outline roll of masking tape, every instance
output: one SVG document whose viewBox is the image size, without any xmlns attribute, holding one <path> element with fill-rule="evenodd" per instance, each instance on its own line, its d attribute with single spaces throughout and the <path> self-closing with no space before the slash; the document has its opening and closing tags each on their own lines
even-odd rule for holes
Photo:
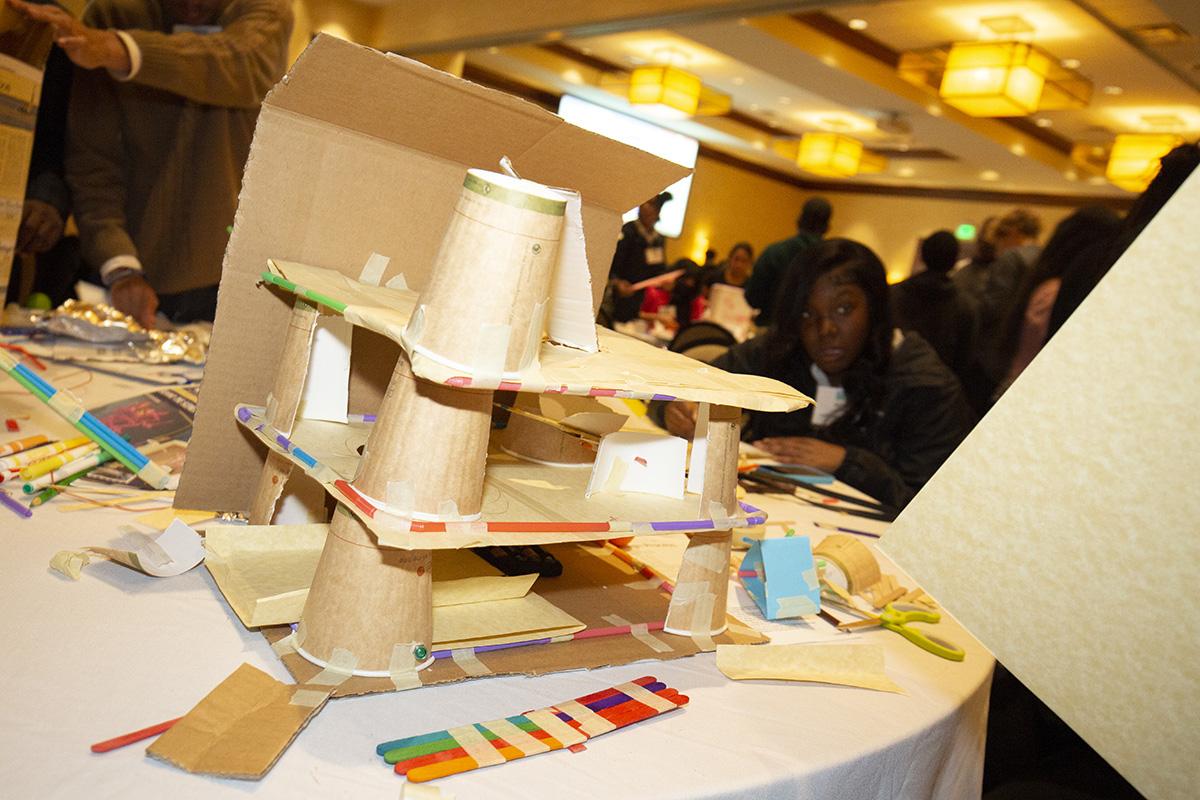
<svg viewBox="0 0 1200 800">
<path fill-rule="evenodd" d="M 877 560 L 864 543 L 848 534 L 832 534 L 823 539 L 813 550 L 814 556 L 825 559 L 828 563 L 826 567 L 826 579 L 842 584 L 852 594 L 858 594 L 873 586 L 881 580 L 881 573 Z"/>
</svg>

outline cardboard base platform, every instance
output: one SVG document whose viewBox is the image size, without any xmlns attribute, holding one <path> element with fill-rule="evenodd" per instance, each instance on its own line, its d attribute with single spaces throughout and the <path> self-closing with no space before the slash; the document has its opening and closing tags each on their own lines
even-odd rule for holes
<svg viewBox="0 0 1200 800">
<path fill-rule="evenodd" d="M 590 630 L 619 624 L 660 622 L 666 619 L 670 596 L 649 586 L 647 580 L 603 548 L 572 544 L 547 546 L 563 565 L 563 574 L 556 578 L 540 578 L 534 589 L 548 601 L 586 624 Z M 524 674 L 532 676 L 583 668 L 597 668 L 648 660 L 669 660 L 702 653 L 702 645 L 690 638 L 659 632 L 654 635 L 672 649 L 661 653 L 629 634 L 519 647 L 476 654 L 477 660 L 493 674 Z M 470 674 L 448 657 L 417 673 L 424 686 L 489 676 Z M 397 690 L 389 678 L 351 677 L 333 689 L 334 698 Z M 764 642 L 768 639 L 731 620 L 731 628 L 712 639 L 716 644 L 751 644 Z M 322 670 L 294 652 L 281 657 L 286 668 L 299 683 L 306 683 Z M 289 625 L 262 629 L 262 633 L 272 645 L 292 632 Z M 626 623 L 615 623 L 605 616 L 617 615 Z"/>
</svg>

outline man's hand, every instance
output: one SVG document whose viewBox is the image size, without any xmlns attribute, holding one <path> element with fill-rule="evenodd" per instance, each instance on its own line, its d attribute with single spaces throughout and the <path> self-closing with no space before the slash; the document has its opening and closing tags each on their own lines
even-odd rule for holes
<svg viewBox="0 0 1200 800">
<path fill-rule="evenodd" d="M 158 298 L 154 290 L 141 275 L 132 275 L 118 281 L 110 287 L 111 304 L 118 310 L 131 316 L 146 329 L 155 328 L 155 316 L 158 306 Z"/>
<path fill-rule="evenodd" d="M 128 73 L 132 67 L 129 54 L 121 39 L 112 31 L 88 27 L 59 7 L 52 5 L 36 5 L 20 0 L 6 0 L 9 6 L 30 20 L 50 25 L 56 42 L 76 65 L 86 69 L 106 68 L 118 73 Z"/>
<path fill-rule="evenodd" d="M 43 253 L 51 249 L 61 238 L 64 227 L 64 221 L 58 210 L 52 205 L 36 199 L 26 199 L 24 203 L 21 222 L 17 237 L 16 248 L 17 252 L 27 254 Z"/>
<path fill-rule="evenodd" d="M 695 434 L 698 412 L 698 405 L 692 402 L 674 401 L 667 404 L 664 414 L 664 420 L 667 430 L 672 434 L 687 439 L 692 439 Z"/>
<path fill-rule="evenodd" d="M 832 473 L 841 467 L 846 455 L 846 448 L 811 437 L 772 437 L 753 442 L 753 445 L 772 454 L 785 463 L 803 464 L 827 472 Z"/>
</svg>

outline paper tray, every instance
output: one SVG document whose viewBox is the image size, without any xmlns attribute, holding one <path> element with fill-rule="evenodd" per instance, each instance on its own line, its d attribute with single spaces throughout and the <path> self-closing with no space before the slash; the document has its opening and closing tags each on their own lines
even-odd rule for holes
<svg viewBox="0 0 1200 800">
<path fill-rule="evenodd" d="M 767 514 L 742 502 L 734 519 L 717 521 L 700 518 L 699 495 L 685 495 L 683 500 L 635 493 L 620 494 L 600 493 L 584 499 L 588 471 L 523 462 L 508 457 L 488 459 L 481 524 L 407 522 L 380 513 L 350 485 L 360 457 L 357 449 L 366 442 L 370 425 L 298 420 L 290 437 L 267 424 L 264 407 L 240 405 L 235 409 L 238 421 L 274 451 L 284 455 L 325 486 L 326 490 L 364 522 L 382 546 L 425 550 L 511 544 L 544 544 L 588 541 L 616 536 L 714 531 L 764 524 Z"/>
<path fill-rule="evenodd" d="M 420 297 L 411 290 L 370 285 L 349 278 L 339 272 L 289 262 L 268 260 L 269 270 L 261 274 L 264 280 L 344 315 L 350 323 L 376 331 L 400 344 L 408 354 L 415 374 L 424 379 L 456 387 L 600 396 L 616 396 L 648 400 L 689 400 L 763 411 L 788 412 L 811 405 L 812 400 L 782 382 L 759 376 L 729 373 L 598 326 L 599 352 L 591 353 L 543 340 L 537 361 L 514 379 L 483 382 L 468 371 L 448 367 L 409 349 L 403 334 Z"/>
</svg>

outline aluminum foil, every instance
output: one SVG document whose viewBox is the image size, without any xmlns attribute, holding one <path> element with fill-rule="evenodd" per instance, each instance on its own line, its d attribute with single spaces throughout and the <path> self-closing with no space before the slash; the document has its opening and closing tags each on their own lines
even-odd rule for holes
<svg viewBox="0 0 1200 800">
<path fill-rule="evenodd" d="M 85 303 L 75 300 L 67 300 L 64 304 L 50 313 L 44 329 L 51 333 L 102 346 L 108 357 L 99 360 L 125 360 L 156 364 L 182 362 L 201 364 L 205 362 L 209 340 L 209 331 L 199 326 L 168 331 L 143 328 L 136 320 L 108 305 Z"/>
</svg>

